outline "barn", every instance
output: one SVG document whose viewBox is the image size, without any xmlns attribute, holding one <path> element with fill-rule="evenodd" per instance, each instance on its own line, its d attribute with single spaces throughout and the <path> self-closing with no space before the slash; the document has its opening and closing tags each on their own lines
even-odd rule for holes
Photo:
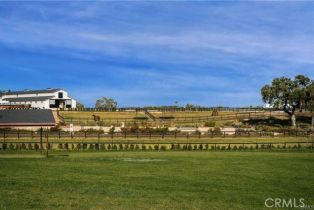
<svg viewBox="0 0 314 210">
<path fill-rule="evenodd" d="M 0 92 L 0 105 L 7 106 L 26 106 L 32 108 L 43 109 L 47 109 L 70 108 L 76 108 L 76 102 L 73 98 L 69 97 L 69 95 L 66 91 L 61 89 L 56 89 L 49 88 L 41 90 L 34 90 L 12 91 L 8 91 Z"/>
</svg>

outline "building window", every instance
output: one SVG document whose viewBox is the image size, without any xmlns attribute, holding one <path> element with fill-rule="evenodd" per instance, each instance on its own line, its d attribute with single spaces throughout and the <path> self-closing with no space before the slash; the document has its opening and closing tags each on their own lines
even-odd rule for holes
<svg viewBox="0 0 314 210">
<path fill-rule="evenodd" d="M 61 92 L 58 93 L 58 98 L 63 98 L 63 93 Z"/>
</svg>

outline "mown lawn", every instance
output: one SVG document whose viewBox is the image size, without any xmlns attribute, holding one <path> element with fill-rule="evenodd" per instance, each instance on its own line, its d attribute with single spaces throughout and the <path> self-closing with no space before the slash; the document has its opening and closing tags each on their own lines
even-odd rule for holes
<svg viewBox="0 0 314 210">
<path fill-rule="evenodd" d="M 266 198 L 304 198 L 307 205 L 314 205 L 314 152 L 188 152 L 73 152 L 67 153 L 53 152 L 51 157 L 47 159 L 33 152 L 14 153 L 1 151 L 0 156 L 0 209 L 264 209 L 264 202 Z M 66 153 L 70 156 L 62 156 Z"/>
</svg>

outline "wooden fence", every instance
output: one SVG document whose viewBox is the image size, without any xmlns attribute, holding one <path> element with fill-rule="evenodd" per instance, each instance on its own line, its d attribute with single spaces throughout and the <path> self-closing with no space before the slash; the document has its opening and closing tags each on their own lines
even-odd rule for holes
<svg viewBox="0 0 314 210">
<path fill-rule="evenodd" d="M 38 140 L 43 138 L 47 138 L 56 141 L 74 141 L 78 140 L 82 141 L 87 140 L 97 140 L 97 141 L 114 139 L 119 140 L 126 140 L 130 139 L 135 140 L 135 139 L 148 140 L 157 139 L 161 140 L 166 139 L 174 140 L 179 139 L 189 139 L 194 140 L 201 139 L 224 138 L 262 138 L 266 137 L 273 138 L 295 137 L 296 138 L 301 137 L 306 138 L 310 138 L 314 137 L 314 132 L 310 131 L 286 131 L 276 132 L 254 131 L 210 131 L 202 133 L 197 131 L 188 133 L 186 132 L 149 132 L 151 131 L 143 132 L 113 132 L 109 133 L 90 131 L 71 132 L 57 131 L 41 130 L 43 131 L 29 131 L 11 130 L 7 131 L 3 130 L 4 131 L 0 131 L 0 139 L 2 142 L 6 142 L 14 140 L 20 140 L 31 141 Z"/>
</svg>

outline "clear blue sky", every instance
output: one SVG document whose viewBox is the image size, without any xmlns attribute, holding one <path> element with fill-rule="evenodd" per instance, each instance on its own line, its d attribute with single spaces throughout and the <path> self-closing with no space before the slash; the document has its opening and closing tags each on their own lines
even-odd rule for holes
<svg viewBox="0 0 314 210">
<path fill-rule="evenodd" d="M 262 104 L 260 96 L 260 88 L 277 76 L 293 76 L 297 74 L 305 74 L 313 78 L 314 74 L 314 3 L 298 2 L 237 2 L 225 2 L 86 2 L 0 2 L 0 89 L 38 89 L 50 87 L 59 87 L 68 90 L 73 97 L 89 106 L 93 106 L 96 99 L 102 96 L 112 97 L 117 100 L 120 106 L 151 105 L 173 105 L 177 100 L 181 106 L 189 103 L 207 106 L 241 106 Z"/>
</svg>

